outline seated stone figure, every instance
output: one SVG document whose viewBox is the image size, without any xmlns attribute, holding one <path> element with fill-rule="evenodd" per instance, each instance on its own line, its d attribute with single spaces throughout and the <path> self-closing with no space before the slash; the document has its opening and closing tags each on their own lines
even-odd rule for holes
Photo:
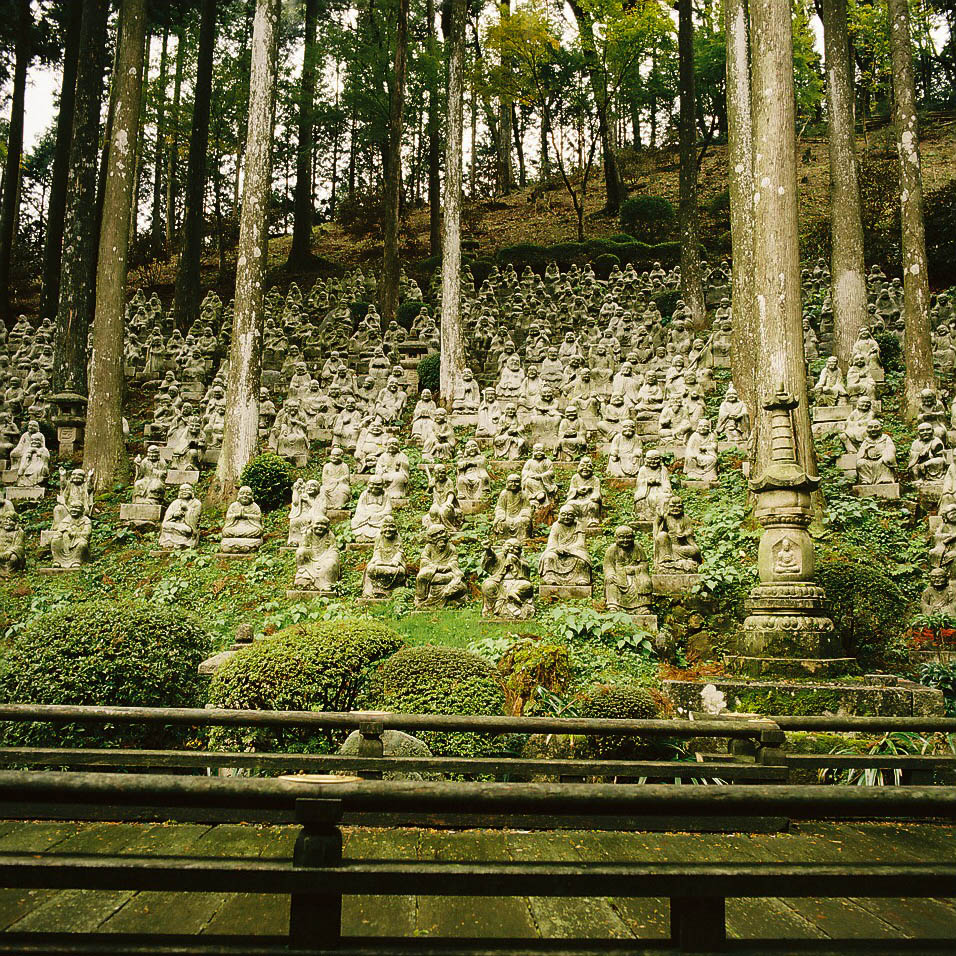
<svg viewBox="0 0 956 956">
<path fill-rule="evenodd" d="M 685 516 L 683 502 L 679 497 L 672 495 L 661 513 L 656 516 L 653 529 L 655 570 L 660 574 L 696 573 L 703 561 L 690 520 Z"/>
<path fill-rule="evenodd" d="M 447 413 L 444 408 L 439 407 L 435 413 L 433 425 L 430 433 L 423 441 L 422 462 L 428 464 L 439 461 L 450 461 L 454 459 L 456 448 L 454 429 L 447 417 Z"/>
<path fill-rule="evenodd" d="M 858 357 L 863 359 L 865 367 L 873 379 L 877 381 L 882 381 L 884 377 L 884 371 L 881 363 L 880 348 L 870 329 L 865 326 L 860 329 L 858 338 L 851 351 L 851 362 L 855 362 Z"/>
<path fill-rule="evenodd" d="M 19 487 L 40 487 L 45 486 L 50 473 L 49 459 L 50 455 L 41 435 L 34 435 L 30 437 L 29 443 L 19 459 L 16 469 L 16 477 L 15 484 Z"/>
<path fill-rule="evenodd" d="M 691 433 L 687 441 L 684 462 L 684 473 L 687 480 L 697 481 L 716 482 L 718 478 L 717 469 L 718 454 L 717 441 L 711 430 L 710 422 L 705 417 L 698 421 L 695 431 Z"/>
<path fill-rule="evenodd" d="M 344 460 L 344 453 L 341 447 L 333 445 L 329 453 L 329 461 L 323 465 L 319 499 L 318 509 L 327 514 L 331 511 L 343 511 L 348 508 L 351 497 L 351 487 L 349 466 Z"/>
<path fill-rule="evenodd" d="M 382 478 L 389 496 L 392 500 L 399 499 L 404 499 L 408 497 L 408 490 L 410 467 L 408 456 L 401 450 L 398 438 L 390 436 L 386 443 L 385 451 L 379 455 L 374 472 Z"/>
<path fill-rule="evenodd" d="M 52 530 L 56 530 L 60 524 L 68 519 L 71 506 L 76 503 L 86 517 L 90 516 L 93 508 L 93 493 L 92 489 L 93 471 L 85 472 L 81 469 L 74 469 L 68 472 L 64 467 L 59 469 L 59 491 L 53 513 Z"/>
<path fill-rule="evenodd" d="M 620 430 L 611 441 L 608 457 L 607 474 L 612 477 L 632 479 L 636 477 L 643 460 L 643 447 L 640 439 L 637 435 L 634 421 L 630 419 L 624 419 Z"/>
<path fill-rule="evenodd" d="M 494 389 L 489 387 L 484 390 L 481 403 L 477 410 L 477 420 L 475 432 L 475 437 L 483 439 L 493 439 L 500 429 L 500 421 L 502 413 L 502 409 Z"/>
<path fill-rule="evenodd" d="M 740 399 L 734 386 L 730 382 L 718 412 L 716 432 L 724 440 L 732 443 L 741 448 L 745 448 L 749 437 L 750 427 L 750 417 L 745 403 Z"/>
<path fill-rule="evenodd" d="M 940 524 L 933 536 L 933 545 L 929 552 L 929 562 L 931 567 L 943 569 L 949 578 L 953 576 L 952 564 L 956 557 L 956 504 L 952 503 L 942 504 L 939 510 Z"/>
<path fill-rule="evenodd" d="M 672 490 L 669 473 L 663 458 L 659 451 L 653 449 L 648 451 L 644 465 L 639 470 L 634 492 L 635 516 L 638 521 L 652 522 L 671 496 Z"/>
<path fill-rule="evenodd" d="M 526 620 L 534 616 L 534 589 L 530 579 L 531 575 L 529 563 L 523 558 L 521 541 L 511 537 L 497 553 L 488 546 L 482 565 L 484 572 L 488 575 L 481 585 L 484 616 L 518 620 Z"/>
<path fill-rule="evenodd" d="M 603 565 L 605 588 L 605 602 L 608 610 L 632 613 L 649 613 L 652 595 L 652 582 L 649 574 L 646 555 L 636 542 L 633 529 L 625 525 L 615 529 L 615 542 L 606 550 Z"/>
<path fill-rule="evenodd" d="M 518 461 L 527 451 L 527 441 L 524 429 L 517 416 L 517 407 L 512 402 L 505 406 L 499 425 L 499 430 L 492 440 L 494 454 L 498 460 L 509 461 Z"/>
<path fill-rule="evenodd" d="M 50 540 L 51 555 L 54 567 L 71 569 L 78 568 L 89 561 L 89 544 L 92 531 L 92 523 L 90 517 L 84 514 L 81 504 L 74 503 L 69 506 L 67 517 L 59 523 Z"/>
<path fill-rule="evenodd" d="M 427 533 L 427 541 L 422 551 L 419 563 L 420 569 L 416 578 L 416 607 L 445 605 L 465 595 L 466 589 L 464 578 L 459 567 L 457 552 L 451 543 L 447 531 L 440 525 L 434 525 Z"/>
<path fill-rule="evenodd" d="M 238 491 L 236 501 L 230 504 L 226 512 L 222 532 L 222 541 L 221 550 L 226 553 L 248 553 L 256 551 L 261 547 L 263 540 L 263 521 L 260 507 L 254 500 L 252 489 L 248 486 L 241 486 Z"/>
<path fill-rule="evenodd" d="M 392 504 L 381 476 L 372 476 L 368 484 L 359 497 L 354 514 L 351 520 L 351 527 L 356 540 L 361 543 L 371 543 L 376 539 L 385 518 L 392 515 Z"/>
<path fill-rule="evenodd" d="M 557 485 L 555 480 L 553 463 L 546 455 L 543 443 L 536 443 L 533 448 L 531 458 L 523 464 L 520 482 L 521 488 L 535 507 L 540 508 L 555 500 L 557 493 Z"/>
<path fill-rule="evenodd" d="M 450 475 L 440 477 L 436 473 L 433 487 L 433 500 L 428 512 L 423 517 L 422 524 L 426 531 L 436 525 L 442 526 L 450 534 L 454 534 L 460 531 L 462 526 L 462 512 L 459 504 L 453 479 Z M 438 468 L 444 468 L 436 465 L 436 472 Z"/>
<path fill-rule="evenodd" d="M 848 397 L 851 401 L 864 395 L 875 401 L 876 397 L 876 384 L 867 367 L 865 359 L 862 355 L 855 355 L 848 367 L 846 379 L 846 389 Z"/>
<path fill-rule="evenodd" d="M 928 422 L 920 422 L 917 427 L 917 437 L 911 444 L 908 464 L 908 468 L 911 479 L 918 482 L 931 481 L 940 481 L 944 477 L 946 466 L 945 449 L 941 440 L 934 435 L 932 425 Z"/>
<path fill-rule="evenodd" d="M 432 429 L 435 413 L 438 407 L 434 401 L 431 390 L 423 388 L 420 398 L 413 411 L 411 434 L 411 438 L 424 441 L 426 434 Z"/>
<path fill-rule="evenodd" d="M 378 458 L 384 452 L 389 437 L 380 419 L 375 416 L 361 432 L 357 441 L 354 455 L 356 462 L 356 471 L 360 474 L 369 474 L 374 473 Z"/>
<path fill-rule="evenodd" d="M 587 431 L 575 405 L 569 405 L 565 408 L 564 415 L 558 427 L 558 454 L 561 460 L 572 461 L 584 455 L 587 450 Z"/>
<path fill-rule="evenodd" d="M 929 583 L 922 593 L 920 604 L 922 614 L 929 616 L 944 615 L 950 617 L 956 617 L 956 589 L 950 580 L 945 569 L 941 567 L 935 567 L 930 569 L 928 577 Z"/>
<path fill-rule="evenodd" d="M 586 537 L 584 531 L 578 528 L 577 515 L 572 507 L 565 505 L 560 509 L 558 520 L 552 525 L 547 545 L 539 560 L 539 571 L 542 583 L 547 586 L 570 587 L 589 587 L 592 582 L 592 561 L 587 549 Z"/>
<path fill-rule="evenodd" d="M 452 412 L 457 415 L 475 415 L 478 411 L 480 392 L 479 386 L 470 368 L 464 368 L 461 377 L 455 388 L 453 399 Z"/>
<path fill-rule="evenodd" d="M 404 585 L 407 569 L 401 541 L 395 520 L 390 516 L 385 518 L 375 542 L 372 555 L 368 562 L 364 573 L 362 595 L 366 598 L 379 600 L 388 598 L 393 590 Z"/>
<path fill-rule="evenodd" d="M 466 444 L 463 454 L 458 461 L 457 492 L 459 499 L 471 501 L 481 501 L 486 495 L 490 485 L 490 477 L 488 473 L 486 459 L 475 440 L 471 440 Z"/>
<path fill-rule="evenodd" d="M 857 451 L 857 469 L 858 483 L 862 485 L 891 484 L 896 481 L 895 471 L 896 467 L 896 447 L 890 436 L 883 431 L 882 423 L 875 419 L 867 423 L 867 434 Z"/>
<path fill-rule="evenodd" d="M 600 527 L 602 500 L 600 479 L 594 474 L 593 464 L 590 458 L 583 457 L 577 470 L 570 480 L 568 494 L 565 505 L 573 508 L 581 527 L 587 531 Z"/>
<path fill-rule="evenodd" d="M 320 482 L 314 479 L 306 480 L 300 477 L 293 483 L 289 523 L 289 533 L 287 541 L 288 546 L 298 546 L 301 542 L 306 529 L 310 526 L 315 513 L 326 510 L 319 505 L 320 487 Z"/>
<path fill-rule="evenodd" d="M 821 372 L 813 391 L 814 402 L 818 406 L 835 406 L 846 403 L 848 396 L 843 376 L 835 356 L 830 356 Z"/>
<path fill-rule="evenodd" d="M 15 572 L 23 570 L 25 566 L 25 537 L 24 532 L 20 526 L 15 512 L 11 509 L 5 509 L 0 512 L 0 578 L 10 577 Z"/>
<path fill-rule="evenodd" d="M 492 528 L 495 534 L 523 540 L 531 537 L 533 518 L 533 510 L 532 501 L 522 489 L 520 476 L 516 473 L 507 475 L 505 487 L 499 495 L 495 508 Z"/>
<path fill-rule="evenodd" d="M 199 521 L 202 503 L 194 496 L 192 485 L 187 482 L 180 486 L 178 495 L 167 508 L 161 524 L 158 542 L 158 547 L 163 550 L 178 550 L 197 547 L 199 539 Z"/>
<path fill-rule="evenodd" d="M 341 566 L 336 540 L 330 529 L 330 525 L 326 516 L 320 513 L 315 516 L 310 526 L 306 529 L 302 542 L 296 552 L 296 570 L 294 580 L 294 589 L 321 592 L 330 592 L 334 590 L 340 578 Z"/>
<path fill-rule="evenodd" d="M 160 457 L 158 446 L 149 445 L 145 455 L 134 458 L 135 474 L 132 498 L 132 504 L 162 505 L 165 497 L 165 484 L 168 471 L 167 467 Z"/>
<path fill-rule="evenodd" d="M 848 454 L 857 454 L 860 445 L 866 437 L 868 424 L 876 419 L 872 401 L 868 396 L 862 395 L 857 398 L 855 407 L 849 413 L 843 428 L 842 440 Z"/>
</svg>

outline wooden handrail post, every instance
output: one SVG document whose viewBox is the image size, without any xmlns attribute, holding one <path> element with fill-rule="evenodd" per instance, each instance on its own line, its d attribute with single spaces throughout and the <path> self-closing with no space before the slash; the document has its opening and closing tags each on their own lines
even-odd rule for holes
<svg viewBox="0 0 956 956">
<path fill-rule="evenodd" d="M 756 758 L 758 763 L 764 766 L 782 766 L 788 769 L 786 778 L 778 782 L 789 783 L 789 765 L 785 754 L 784 745 L 786 741 L 786 734 L 781 728 L 761 730 Z"/>
<path fill-rule="evenodd" d="M 341 865 L 343 841 L 339 825 L 343 810 L 341 801 L 328 799 L 298 799 L 295 806 L 297 820 L 302 824 L 293 852 L 293 867 L 328 867 Z M 289 941 L 291 946 L 306 947 L 333 947 L 339 945 L 342 935 L 342 894 L 330 891 L 323 892 L 293 893 L 291 897 Z"/>
<path fill-rule="evenodd" d="M 681 951 L 700 953 L 717 952 L 725 948 L 726 942 L 725 909 L 725 899 L 721 897 L 671 897 L 670 902 L 670 914 L 671 942 Z"/>
<path fill-rule="evenodd" d="M 384 728 L 382 720 L 364 720 L 359 723 L 359 733 L 361 737 L 358 752 L 361 757 L 384 758 L 384 746 L 382 738 Z M 358 771 L 358 775 L 364 779 L 382 779 L 383 775 L 381 771 L 369 770 Z"/>
</svg>

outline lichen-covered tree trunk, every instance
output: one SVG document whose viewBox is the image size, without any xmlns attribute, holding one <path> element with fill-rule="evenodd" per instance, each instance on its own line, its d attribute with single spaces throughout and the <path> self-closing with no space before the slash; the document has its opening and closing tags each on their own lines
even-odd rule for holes
<svg viewBox="0 0 956 956">
<path fill-rule="evenodd" d="M 203 233 L 203 208 L 206 185 L 206 159 L 207 155 L 215 37 L 217 0 L 202 0 L 200 19 L 194 104 L 186 176 L 183 220 L 181 228 L 180 256 L 177 271 L 174 306 L 177 323 L 183 328 L 187 327 L 197 318 L 200 304 L 201 270 L 201 252 Z"/>
<path fill-rule="evenodd" d="M 861 327 L 865 324 L 867 313 L 863 236 L 857 169 L 853 112 L 853 96 L 850 81 L 851 64 L 848 44 L 846 0 L 822 0 L 825 48 L 829 126 L 830 185 L 832 246 L 831 261 L 832 304 L 834 316 L 834 353 L 845 371 Z"/>
<path fill-rule="evenodd" d="M 97 164 L 108 8 L 108 0 L 84 0 L 79 45 L 79 57 L 70 151 L 68 193 L 65 216 L 60 278 L 59 301 L 56 314 L 54 341 L 53 387 L 56 392 L 68 391 L 87 394 L 87 341 L 95 300 L 95 285 L 89 281 L 95 270 L 97 251 Z"/>
<path fill-rule="evenodd" d="M 296 160 L 296 181 L 293 200 L 293 230 L 288 263 L 291 268 L 306 267 L 311 259 L 311 245 L 313 214 L 313 190 L 314 182 L 312 172 L 313 159 L 314 125 L 313 117 L 316 81 L 316 69 L 317 55 L 316 31 L 318 12 L 318 0 L 306 0 L 304 19 L 304 50 L 298 109 L 298 138 Z"/>
<path fill-rule="evenodd" d="M 754 320 L 753 297 L 753 258 L 754 254 L 753 215 L 753 132 L 751 112 L 749 22 L 746 0 L 726 0 L 724 5 L 726 45 L 726 78 L 728 125 L 728 171 L 733 269 L 732 274 L 732 375 L 739 395 L 750 411 L 752 422 L 755 416 L 755 376 L 754 369 L 759 342 Z"/>
<path fill-rule="evenodd" d="M 791 12 L 788 0 L 750 0 L 754 177 L 754 289 L 755 317 L 760 344 L 756 354 L 757 434 L 756 473 L 761 475 L 770 459 L 771 435 L 763 403 L 781 389 L 792 394 L 799 401 L 793 412 L 799 462 L 810 476 L 817 474 L 815 453 L 810 428 L 802 334 L 802 316 L 799 253 Z"/>
<path fill-rule="evenodd" d="M 398 305 L 400 269 L 399 256 L 399 231 L 402 176 L 401 154 L 406 78 L 409 0 L 399 0 L 397 15 L 395 49 L 392 86 L 389 113 L 388 154 L 384 202 L 384 237 L 383 278 L 381 299 L 382 319 L 388 322 L 395 319 Z"/>
<path fill-rule="evenodd" d="M 268 258 L 268 206 L 271 190 L 273 125 L 276 78 L 276 42 L 280 0 L 257 0 L 253 27 L 248 118 L 236 280 L 235 307 L 230 351 L 223 442 L 215 479 L 209 493 L 210 500 L 219 503 L 232 498 L 242 470 L 255 453 L 258 434 L 264 287 Z"/>
<path fill-rule="evenodd" d="M 56 315 L 58 305 L 67 190 L 69 178 L 70 153 L 79 55 L 79 46 L 83 4 L 75 3 L 67 6 L 67 14 L 63 67 L 47 218 L 47 226 L 43 260 L 41 316 L 52 317 Z"/>
<path fill-rule="evenodd" d="M 698 236 L 696 121 L 692 10 L 692 0 L 679 0 L 678 7 L 679 19 L 678 32 L 680 103 L 679 135 L 680 145 L 679 198 L 679 223 L 681 254 L 681 290 L 684 301 L 690 310 L 695 328 L 702 328 L 707 317 L 701 275 L 699 234 Z"/>
<path fill-rule="evenodd" d="M 162 174 L 165 161 L 165 148 L 166 128 L 165 119 L 168 67 L 168 46 L 169 32 L 168 26 L 163 28 L 156 108 L 156 137 L 154 155 L 152 207 L 151 218 L 151 253 L 154 258 L 162 256 L 164 245 L 164 234 L 162 220 Z"/>
<path fill-rule="evenodd" d="M 171 252 L 174 245 L 176 229 L 177 182 L 178 170 L 178 140 L 181 93 L 186 39 L 185 29 L 181 28 L 177 33 L 177 48 L 174 75 L 174 86 L 169 123 L 171 131 L 166 156 L 166 211 L 165 224 L 167 253 Z"/>
<path fill-rule="evenodd" d="M 935 387 L 929 321 L 929 290 L 923 214 L 922 183 L 908 6 L 906 0 L 888 0 L 887 8 L 889 21 L 893 82 L 894 115 L 900 170 L 905 339 L 904 350 L 906 369 L 904 393 L 904 413 L 911 420 L 918 414 L 920 390 Z"/>
<path fill-rule="evenodd" d="M 133 195 L 136 148 L 139 133 L 142 72 L 146 32 L 146 0 L 123 0 L 120 9 L 118 50 L 111 91 L 113 121 L 111 129 L 99 245 L 96 288 L 96 304 L 93 324 L 89 398 L 84 453 L 84 468 L 94 470 L 94 488 L 101 492 L 111 489 L 116 482 L 128 478 L 129 466 L 123 431 L 124 358 L 123 345 L 125 300 L 129 235 L 129 212 Z"/>
<path fill-rule="evenodd" d="M 466 0 L 451 0 L 448 77 L 447 88 L 448 93 L 443 222 L 442 263 L 442 289 L 440 335 L 440 393 L 442 403 L 450 410 L 456 388 L 465 364 L 464 346 L 461 325 L 461 301 L 460 297 L 462 164 Z"/>
</svg>

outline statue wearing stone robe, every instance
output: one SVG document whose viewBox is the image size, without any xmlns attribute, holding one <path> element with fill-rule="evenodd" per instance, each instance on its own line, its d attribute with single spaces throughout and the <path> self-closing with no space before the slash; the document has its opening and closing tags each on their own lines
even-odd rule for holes
<svg viewBox="0 0 956 956">
<path fill-rule="evenodd" d="M 299 590 L 326 592 L 333 591 L 340 578 L 341 566 L 336 540 L 330 529 L 329 521 L 321 514 L 314 518 L 312 524 L 307 528 L 302 541 L 296 552 L 296 570 L 294 580 L 294 587 Z"/>
<path fill-rule="evenodd" d="M 550 586 L 590 586 L 592 575 L 592 563 L 587 548 L 585 532 L 579 529 L 574 509 L 566 505 L 560 509 L 558 520 L 552 525 L 547 545 L 539 560 L 539 572 L 543 584 Z"/>
<path fill-rule="evenodd" d="M 635 541 L 634 531 L 628 525 L 616 528 L 614 543 L 606 550 L 603 565 L 606 607 L 610 611 L 621 611 L 629 613 L 649 613 L 652 596 L 652 582 L 649 574 L 646 555 Z"/>
</svg>

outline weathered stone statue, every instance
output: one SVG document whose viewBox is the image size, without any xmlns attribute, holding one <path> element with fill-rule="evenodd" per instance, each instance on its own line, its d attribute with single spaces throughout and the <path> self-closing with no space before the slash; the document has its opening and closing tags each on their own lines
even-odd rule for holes
<svg viewBox="0 0 956 956">
<path fill-rule="evenodd" d="M 651 523 L 671 496 L 672 490 L 668 469 L 660 452 L 653 449 L 647 452 L 645 463 L 639 470 L 634 492 L 635 512 L 636 520 Z"/>
<path fill-rule="evenodd" d="M 288 546 L 296 546 L 300 544 L 305 531 L 311 524 L 314 513 L 318 511 L 324 511 L 318 503 L 320 494 L 320 485 L 318 480 L 298 478 L 293 485 L 289 524 L 289 533 L 287 541 Z"/>
<path fill-rule="evenodd" d="M 452 409 L 455 415 L 475 415 L 478 411 L 480 392 L 479 386 L 470 368 L 464 368 L 461 377 L 455 388 Z"/>
<path fill-rule="evenodd" d="M 158 547 L 162 550 L 179 550 L 198 547 L 199 538 L 199 522 L 201 510 L 201 502 L 194 496 L 191 484 L 185 483 L 179 487 L 178 497 L 171 502 L 164 515 L 159 534 Z"/>
<path fill-rule="evenodd" d="M 534 506 L 539 508 L 544 506 L 555 499 L 558 490 L 554 475 L 553 462 L 546 456 L 544 444 L 539 442 L 533 446 L 531 458 L 523 464 L 521 476 L 521 487 Z"/>
<path fill-rule="evenodd" d="M 363 597 L 375 600 L 387 599 L 393 590 L 404 585 L 407 572 L 406 562 L 396 523 L 393 517 L 389 516 L 383 520 L 381 529 L 375 541 L 372 555 L 367 564 L 363 578 Z"/>
<path fill-rule="evenodd" d="M 516 620 L 526 620 L 534 616 L 534 589 L 530 579 L 531 575 L 529 564 L 523 558 L 521 541 L 511 537 L 504 544 L 500 551 L 496 552 L 489 546 L 486 550 L 482 566 L 487 576 L 481 585 L 484 616 Z"/>
<path fill-rule="evenodd" d="M 933 534 L 933 545 L 929 552 L 930 567 L 943 569 L 949 578 L 953 576 L 952 566 L 956 556 L 956 504 L 946 504 L 941 506 L 939 512 L 940 524 Z"/>
<path fill-rule="evenodd" d="M 603 565 L 605 588 L 605 601 L 607 609 L 640 614 L 648 613 L 652 597 L 652 583 L 645 554 L 636 542 L 633 528 L 625 525 L 615 529 L 615 542 L 606 550 Z"/>
<path fill-rule="evenodd" d="M 578 409 L 575 405 L 569 405 L 565 408 L 564 415 L 558 427 L 558 453 L 561 460 L 572 461 L 587 453 L 587 432 L 584 424 L 580 417 Z"/>
<path fill-rule="evenodd" d="M 941 440 L 934 435 L 933 428 L 929 422 L 923 421 L 917 425 L 917 438 L 911 443 L 908 466 L 911 479 L 918 482 L 935 481 L 942 481 L 947 467 L 944 446 Z"/>
<path fill-rule="evenodd" d="M 333 445 L 329 454 L 329 461 L 323 465 L 319 499 L 319 509 L 327 514 L 331 511 L 342 511 L 347 510 L 351 496 L 351 490 L 349 466 L 344 460 L 344 452 L 340 446 Z"/>
<path fill-rule="evenodd" d="M 252 489 L 248 486 L 242 486 L 238 491 L 236 501 L 230 504 L 226 512 L 223 526 L 221 552 L 235 554 L 250 553 L 259 550 L 263 541 L 263 522 L 260 506 L 254 501 Z"/>
<path fill-rule="evenodd" d="M 386 517 L 392 515 L 391 500 L 386 491 L 382 476 L 371 476 L 368 484 L 359 497 L 351 524 L 356 541 L 363 543 L 371 543 L 375 541 Z"/>
<path fill-rule="evenodd" d="M 385 449 L 378 457 L 375 468 L 375 473 L 383 479 L 387 493 L 392 500 L 408 498 L 408 490 L 410 467 L 408 456 L 402 451 L 397 437 L 391 436 L 386 441 Z"/>
<path fill-rule="evenodd" d="M 298 590 L 325 593 L 333 592 L 340 578 L 341 568 L 336 540 L 330 529 L 330 523 L 322 513 L 315 515 L 311 524 L 306 530 L 301 544 L 296 551 L 296 569 L 293 586 Z"/>
<path fill-rule="evenodd" d="M 54 508 L 51 528 L 55 531 L 59 525 L 68 520 L 73 505 L 78 505 L 83 515 L 87 517 L 91 516 L 93 505 L 93 493 L 92 489 L 93 471 L 85 472 L 81 469 L 68 470 L 60 467 L 59 474 L 59 491 L 57 497 L 57 502 Z"/>
<path fill-rule="evenodd" d="M 847 370 L 846 383 L 846 391 L 849 399 L 853 400 L 864 395 L 875 401 L 876 397 L 876 384 L 868 368 L 864 357 L 859 354 L 852 358 Z"/>
<path fill-rule="evenodd" d="M 132 505 L 143 505 L 162 506 L 165 495 L 165 486 L 168 469 L 160 456 L 159 449 L 157 445 L 149 445 L 145 454 L 134 459 L 135 475 L 132 498 Z"/>
<path fill-rule="evenodd" d="M 835 356 L 830 356 L 821 372 L 813 391 L 814 400 L 816 405 L 825 407 L 843 404 L 847 401 L 847 393 L 843 376 Z"/>
<path fill-rule="evenodd" d="M 892 484 L 896 481 L 895 471 L 896 467 L 896 447 L 890 436 L 883 431 L 882 423 L 875 419 L 867 423 L 867 432 L 857 451 L 857 468 L 858 484 L 865 485 Z"/>
<path fill-rule="evenodd" d="M 617 478 L 635 479 L 643 461 L 643 448 L 640 439 L 636 433 L 635 422 L 631 419 L 627 418 L 622 422 L 620 430 L 613 438 L 611 442 L 608 457 L 607 475 Z"/>
<path fill-rule="evenodd" d="M 436 473 L 433 488 L 433 500 L 428 512 L 423 517 L 423 526 L 427 532 L 433 526 L 441 526 L 450 534 L 454 534 L 460 531 L 462 526 L 462 513 L 458 500 L 454 482 L 451 476 L 444 471 L 444 466 L 436 464 Z M 437 474 L 439 467 L 443 472 L 441 476 Z"/>
<path fill-rule="evenodd" d="M 575 509 L 565 504 L 560 510 L 558 520 L 552 525 L 547 545 L 540 559 L 539 568 L 542 584 L 552 587 L 590 587 L 592 582 L 592 561 L 588 552 L 585 533 L 579 529 Z"/>
<path fill-rule="evenodd" d="M 920 604 L 922 614 L 929 616 L 944 615 L 956 619 L 956 589 L 950 580 L 945 569 L 941 567 L 934 567 L 929 570 L 928 584 L 922 593 Z"/>
<path fill-rule="evenodd" d="M 712 483 L 716 483 L 718 479 L 717 469 L 718 453 L 717 441 L 711 429 L 710 423 L 707 418 L 701 418 L 698 422 L 696 427 L 687 440 L 684 462 L 684 473 L 687 480 Z"/>
<path fill-rule="evenodd" d="M 876 419 L 872 399 L 865 395 L 861 395 L 857 398 L 855 407 L 850 411 L 843 428 L 842 439 L 848 454 L 857 454 L 860 445 L 866 437 L 868 424 Z"/>
<path fill-rule="evenodd" d="M 516 472 L 507 475 L 505 487 L 499 495 L 495 508 L 493 526 L 493 533 L 524 541 L 531 536 L 533 516 L 533 505 L 527 494 L 522 490 L 520 477 Z"/>
<path fill-rule="evenodd" d="M 459 499 L 476 502 L 482 500 L 487 494 L 490 484 L 490 477 L 488 473 L 486 459 L 475 440 L 470 440 L 465 446 L 463 454 L 458 458 L 457 492 Z"/>
<path fill-rule="evenodd" d="M 51 455 L 45 445 L 42 434 L 31 436 L 28 444 L 19 459 L 16 469 L 16 486 L 23 488 L 32 488 L 45 486 L 50 473 L 49 459 Z"/>
<path fill-rule="evenodd" d="M 730 382 L 718 412 L 716 432 L 724 440 L 732 443 L 741 448 L 745 448 L 749 439 L 750 425 L 750 417 L 745 403 L 739 398 L 734 385 Z"/>
<path fill-rule="evenodd" d="M 451 543 L 447 531 L 440 525 L 435 525 L 428 530 L 426 543 L 422 551 L 419 563 L 420 569 L 416 578 L 416 607 L 445 605 L 465 595 L 466 589 L 464 578 L 459 567 L 457 552 Z"/>
<path fill-rule="evenodd" d="M 678 574 L 697 573 L 702 562 L 702 558 L 690 520 L 684 513 L 683 501 L 679 497 L 672 495 L 661 513 L 656 516 L 653 530 L 655 571 L 660 574 Z"/>
<path fill-rule="evenodd" d="M 593 464 L 590 458 L 582 457 L 577 470 L 570 480 L 568 494 L 565 505 L 573 508 L 580 525 L 586 531 L 595 530 L 600 527 L 602 500 L 600 479 L 594 474 Z"/>
<path fill-rule="evenodd" d="M 4 509 L 0 514 L 0 578 L 10 577 L 13 573 L 24 570 L 25 565 L 25 535 L 19 524 L 16 513 L 11 509 Z"/>
</svg>

